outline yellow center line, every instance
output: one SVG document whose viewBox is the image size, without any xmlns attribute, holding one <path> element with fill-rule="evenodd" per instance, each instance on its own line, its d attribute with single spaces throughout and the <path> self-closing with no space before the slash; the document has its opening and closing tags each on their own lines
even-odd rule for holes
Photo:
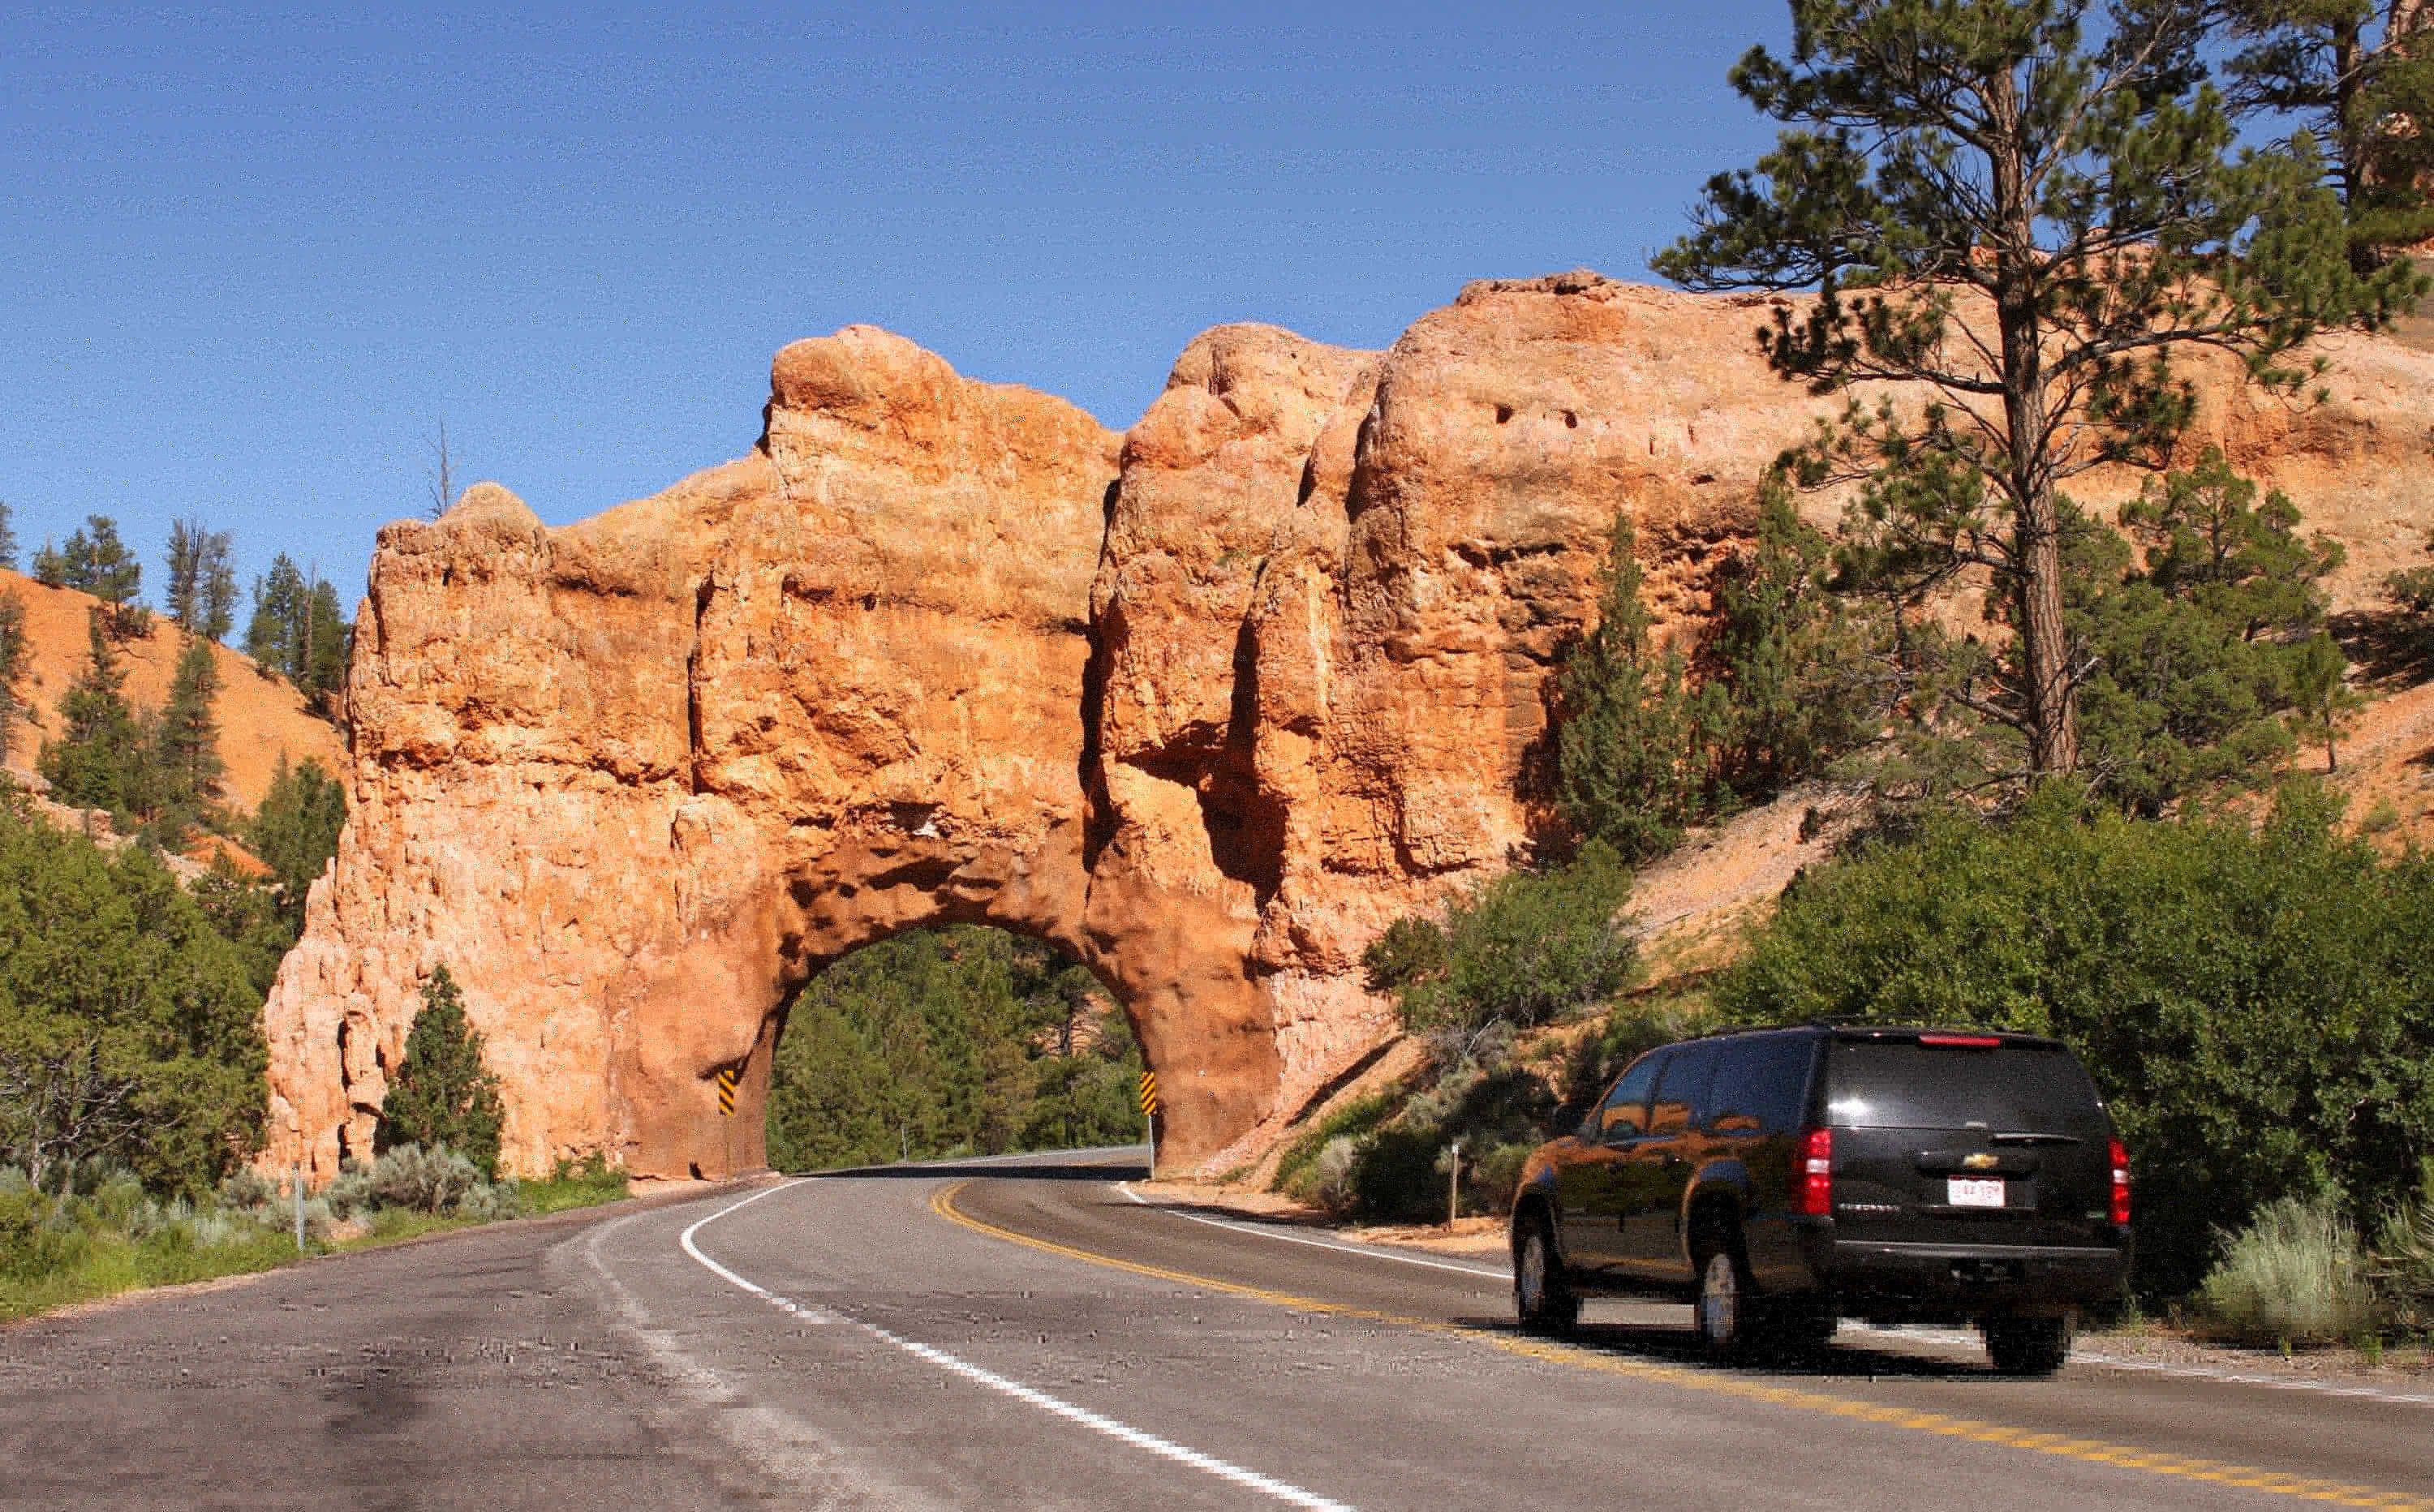
<svg viewBox="0 0 2434 1512">
<path fill-rule="evenodd" d="M 1620 1358 L 1547 1340 L 1496 1334 L 1469 1326 L 1347 1305 L 1152 1266 L 1061 1245 L 988 1223 L 962 1212 L 953 1200 L 969 1183 L 967 1180 L 941 1188 L 930 1201 L 934 1214 L 961 1227 L 1033 1249 L 1107 1268 L 1289 1308 L 1461 1337 L 1505 1352 L 1544 1362 L 1723 1396 L 2164 1476 L 2265 1492 L 2336 1505 L 2402 1512 L 2434 1512 L 2434 1499 L 2359 1485 L 2295 1476 L 2261 1469 L 2015 1428 L 2003 1424 L 1843 1397 L 1729 1375 Z"/>
</svg>

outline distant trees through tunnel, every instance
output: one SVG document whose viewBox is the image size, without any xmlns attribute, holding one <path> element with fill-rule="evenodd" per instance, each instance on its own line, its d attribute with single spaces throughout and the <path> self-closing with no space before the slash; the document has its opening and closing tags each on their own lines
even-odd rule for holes
<svg viewBox="0 0 2434 1512">
<path fill-rule="evenodd" d="M 1136 1087 L 1143 1061 L 1124 1014 L 1106 987 L 1080 962 L 1047 942 L 981 926 L 957 926 L 900 935 L 864 947 L 831 964 L 804 986 L 789 1009 L 773 1058 L 765 1123 L 769 1163 L 784 1172 L 891 1161 L 1130 1143 L 1144 1137 Z"/>
</svg>

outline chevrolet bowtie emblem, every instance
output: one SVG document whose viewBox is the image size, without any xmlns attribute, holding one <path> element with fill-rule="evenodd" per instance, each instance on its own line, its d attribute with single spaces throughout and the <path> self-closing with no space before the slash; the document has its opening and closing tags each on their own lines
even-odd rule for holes
<svg viewBox="0 0 2434 1512">
<path fill-rule="evenodd" d="M 1993 1168 L 1998 1164 L 1999 1159 L 1996 1154 L 1980 1152 L 1968 1155 L 1963 1163 L 1964 1168 L 1974 1170 L 1981 1170 Z"/>
</svg>

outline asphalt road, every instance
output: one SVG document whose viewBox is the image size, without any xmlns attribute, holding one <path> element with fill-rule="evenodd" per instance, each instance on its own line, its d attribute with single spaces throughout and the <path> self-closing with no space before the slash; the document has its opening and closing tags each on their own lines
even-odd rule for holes
<svg viewBox="0 0 2434 1512">
<path fill-rule="evenodd" d="M 1596 1303 L 1578 1340 L 1551 1345 L 1512 1333 L 1506 1282 L 1490 1267 L 1414 1252 L 1375 1253 L 1294 1229 L 1217 1225 L 1130 1196 L 1119 1154 L 886 1169 L 510 1225 L 0 1330 L 0 1503 L 10 1506 L 1249 1507 L 2222 1507 L 2318 1504 L 2434 1507 L 2434 1405 L 2074 1366 L 2052 1382 L 1994 1378 L 1975 1352 L 1848 1330 L 1823 1367 L 1796 1374 L 1705 1367 L 1688 1354 L 1678 1310 Z"/>
</svg>

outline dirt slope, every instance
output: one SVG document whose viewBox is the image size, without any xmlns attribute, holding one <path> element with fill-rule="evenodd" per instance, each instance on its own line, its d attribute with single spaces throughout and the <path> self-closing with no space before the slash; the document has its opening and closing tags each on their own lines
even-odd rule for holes
<svg viewBox="0 0 2434 1512">
<path fill-rule="evenodd" d="M 312 757 L 335 775 L 348 771 L 346 740 L 334 726 L 307 712 L 300 695 L 285 681 L 264 673 L 250 658 L 225 647 L 214 648 L 223 686 L 214 705 L 220 731 L 219 749 L 227 767 L 227 799 L 249 812 L 259 805 L 283 753 L 292 765 Z M 86 661 L 88 616 L 98 601 L 77 590 L 48 587 L 18 573 L 0 570 L 0 591 L 13 591 L 25 602 L 31 649 L 28 671 L 17 690 L 31 707 L 31 725 L 12 731 L 7 768 L 23 782 L 32 774 L 40 745 L 61 729 L 57 705 Z M 120 647 L 127 673 L 126 695 L 137 707 L 157 709 L 166 701 L 180 648 L 178 629 L 158 614 L 149 635 Z"/>
</svg>

